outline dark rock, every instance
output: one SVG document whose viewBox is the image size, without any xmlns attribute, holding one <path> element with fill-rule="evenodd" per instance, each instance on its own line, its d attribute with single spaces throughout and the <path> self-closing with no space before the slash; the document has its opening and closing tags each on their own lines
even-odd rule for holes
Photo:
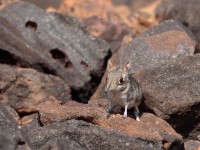
<svg viewBox="0 0 200 150">
<path fill-rule="evenodd" d="M 13 116 L 13 112 L 14 110 L 11 111 L 11 108 L 5 107 L 0 104 L 0 149 L 3 150 L 22 150 L 22 149 L 26 150 L 30 150 L 30 148 L 27 144 L 27 140 L 24 135 L 20 129 L 21 127 L 17 122 Z"/>
<path fill-rule="evenodd" d="M 32 67 L 40 71 L 56 75 L 63 79 L 65 81 L 74 89 L 79 91 L 82 95 L 87 96 L 91 94 L 92 89 L 94 89 L 97 83 L 92 80 L 100 78 L 105 68 L 105 64 L 109 49 L 105 43 L 98 39 L 93 37 L 75 21 L 69 17 L 65 17 L 59 14 L 53 13 L 47 13 L 34 5 L 21 1 L 18 2 L 14 2 L 0 10 L 0 33 L 1 37 L 0 44 L 0 62 L 26 67 Z M 78 92 L 74 94 L 78 94 Z"/>
<path fill-rule="evenodd" d="M 79 144 L 74 146 L 89 147 L 90 149 L 94 149 L 94 144 L 98 150 L 103 148 L 105 149 L 168 149 L 172 148 L 177 149 L 182 149 L 182 137 L 173 130 L 170 125 L 163 120 L 149 113 L 145 113 L 141 115 L 141 122 L 137 122 L 132 115 L 124 120 L 120 115 L 111 115 L 109 118 L 104 107 L 107 101 L 101 100 L 98 101 L 92 101 L 88 104 L 82 104 L 72 101 L 62 105 L 55 101 L 54 102 L 48 101 L 41 104 L 38 109 L 40 117 L 40 122 L 44 125 L 41 129 L 29 131 L 28 136 L 33 137 L 31 143 L 37 147 L 41 146 L 49 140 L 56 137 L 55 143 L 50 144 L 53 145 L 58 146 L 58 138 L 60 135 L 65 136 L 60 138 L 61 144 L 63 140 L 72 140 Z M 81 121 L 74 121 L 70 119 L 82 120 L 89 123 L 84 123 Z M 69 119 L 71 121 L 64 122 Z M 91 123 L 96 125 L 97 126 L 91 125 Z"/>
<path fill-rule="evenodd" d="M 146 150 L 153 149 L 163 149 L 163 143 L 161 142 L 157 142 L 152 139 L 147 140 L 140 138 L 136 136 L 128 136 L 122 133 L 115 131 L 107 131 L 89 123 L 87 123 L 83 121 L 74 120 L 70 120 L 70 121 L 54 124 L 46 126 L 36 130 L 30 131 L 28 134 L 29 137 L 32 137 L 31 140 L 32 145 L 37 149 L 48 149 L 49 147 L 54 148 L 62 148 L 63 146 L 67 146 L 64 148 L 71 149 L 103 149 L 107 150 L 112 149 L 133 149 L 137 150 L 142 149 Z M 170 147 L 176 149 L 180 149 L 180 141 L 176 141 L 174 147 Z M 170 149 L 170 148 L 166 148 L 166 149 Z M 69 143 L 71 144 L 66 144 Z"/>
<path fill-rule="evenodd" d="M 190 31 L 177 21 L 171 21 L 173 20 L 164 22 L 157 26 L 145 32 L 140 36 L 135 38 L 128 46 L 120 49 L 109 61 L 114 65 L 123 65 L 129 61 L 131 62 L 132 67 L 130 72 L 135 74 L 136 79 L 138 73 L 146 68 L 150 68 L 160 64 L 160 63 L 168 61 L 171 59 L 174 59 L 189 55 L 194 55 L 197 43 L 194 37 Z M 106 73 L 105 73 L 103 78 L 99 87 L 91 99 L 99 99 L 100 97 L 104 97 L 103 87 L 105 83 Z"/>
<path fill-rule="evenodd" d="M 160 149 L 161 149 L 161 145 L 152 145 L 155 144 L 150 142 L 149 140 L 150 146 L 142 140 L 131 137 L 126 136 L 122 134 L 118 133 L 112 131 L 108 132 L 94 125 L 81 121 L 73 120 L 69 120 L 71 121 L 64 122 L 62 123 L 49 125 L 44 127 L 37 130 L 30 131 L 28 134 L 31 138 L 32 137 L 31 141 L 37 150 L 38 149 L 48 148 L 53 146 L 61 148 L 63 145 L 67 146 L 66 149 L 81 149 L 94 149 L 129 149 L 133 148 L 137 149 L 141 149 L 142 143 L 143 145 L 143 149 L 148 149 L 155 146 L 155 148 Z M 72 143 L 69 145 L 63 144 L 63 142 L 70 143 L 68 142 Z M 49 143 L 52 141 L 54 143 Z M 48 143 L 46 144 L 44 146 L 44 143 Z"/>
<path fill-rule="evenodd" d="M 157 115 L 167 120 L 175 127 L 177 131 L 183 135 L 184 137 L 188 137 L 188 135 L 200 122 L 200 115 L 199 111 L 200 101 L 200 71 L 199 73 L 200 65 L 200 54 L 197 54 L 193 56 L 188 56 L 167 62 L 150 68 L 142 71 L 138 74 L 138 78 L 141 85 L 143 89 L 143 95 L 145 99 L 145 103 L 147 107 Z"/>
<path fill-rule="evenodd" d="M 186 134 L 185 133 L 186 137 L 185 139 L 188 140 L 196 140 L 200 141 L 200 114 L 199 116 L 198 111 L 199 105 L 195 107 L 192 107 L 192 109 L 196 109 L 196 113 L 190 114 L 190 118 L 194 117 L 195 115 L 195 119 L 192 120 L 193 127 L 192 125 L 187 125 L 190 127 L 184 130 Z"/>
<path fill-rule="evenodd" d="M 40 150 L 44 150 L 53 149 L 58 150 L 62 149 L 73 150 L 79 150 L 88 149 L 85 147 L 81 145 L 83 144 L 79 144 L 80 142 L 78 140 L 77 138 L 77 140 L 73 139 L 71 140 L 70 138 L 72 137 L 69 135 L 70 136 L 66 135 L 61 135 L 61 136 L 50 139 L 46 144 L 43 145 L 45 146 L 41 146 Z M 77 134 L 81 134 L 82 133 L 77 133 L 75 132 L 76 135 L 73 137 L 72 138 L 74 138 L 78 136 Z M 94 148 L 96 149 L 98 149 L 98 147 Z M 85 141 L 84 145 L 86 143 Z M 81 138 L 80 136 L 79 138 Z M 91 147 L 93 148 L 95 147 Z"/>
<path fill-rule="evenodd" d="M 199 42 L 200 40 L 200 20 L 198 15 L 200 12 L 200 8 L 199 10 L 200 5 L 200 1 L 198 0 L 189 0 L 191 1 L 185 0 L 162 0 L 155 11 L 159 21 L 161 22 L 165 20 L 172 19 L 179 21 L 182 23 L 192 31 L 198 40 Z"/>
<path fill-rule="evenodd" d="M 8 105 L 15 109 L 17 112 L 22 113 L 31 113 L 37 111 L 36 106 L 40 103 L 44 101 L 54 99 L 55 98 L 64 103 L 67 101 L 71 100 L 70 89 L 68 85 L 62 80 L 58 77 L 52 76 L 53 75 L 48 75 L 38 72 L 33 69 L 16 68 L 8 66 L 9 65 L 0 65 L 1 74 L 0 79 L 0 92 L 1 90 L 0 100 L 4 105 Z"/>
<path fill-rule="evenodd" d="M 185 150 L 200 150 L 200 141 L 195 141 L 191 140 L 184 143 Z"/>
</svg>

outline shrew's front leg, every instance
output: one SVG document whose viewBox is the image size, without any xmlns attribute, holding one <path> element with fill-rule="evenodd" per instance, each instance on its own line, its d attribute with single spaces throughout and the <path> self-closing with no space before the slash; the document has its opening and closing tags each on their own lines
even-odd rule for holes
<svg viewBox="0 0 200 150">
<path fill-rule="evenodd" d="M 121 117 L 126 118 L 127 116 L 128 103 L 126 103 L 125 106 L 124 115 Z"/>
</svg>

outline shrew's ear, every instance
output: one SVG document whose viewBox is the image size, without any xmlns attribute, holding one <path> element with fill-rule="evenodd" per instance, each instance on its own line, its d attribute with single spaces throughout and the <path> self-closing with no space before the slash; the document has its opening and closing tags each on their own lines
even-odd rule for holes
<svg viewBox="0 0 200 150">
<path fill-rule="evenodd" d="M 132 63 L 128 62 L 122 67 L 122 70 L 124 73 L 129 71 L 130 67 L 131 69 L 131 64 Z"/>
<path fill-rule="evenodd" d="M 108 71 L 109 72 L 114 69 L 114 67 L 112 63 L 110 62 L 112 61 L 108 61 L 107 69 Z"/>
<path fill-rule="evenodd" d="M 128 71 L 131 67 L 131 63 L 129 62 L 127 62 L 125 66 L 127 70 Z"/>
</svg>

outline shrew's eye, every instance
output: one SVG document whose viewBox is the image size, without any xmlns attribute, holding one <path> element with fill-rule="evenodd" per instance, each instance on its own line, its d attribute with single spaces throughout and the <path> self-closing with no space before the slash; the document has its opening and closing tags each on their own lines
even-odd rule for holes
<svg viewBox="0 0 200 150">
<path fill-rule="evenodd" d="M 121 77 L 118 82 L 121 86 L 124 82 L 123 78 Z"/>
</svg>

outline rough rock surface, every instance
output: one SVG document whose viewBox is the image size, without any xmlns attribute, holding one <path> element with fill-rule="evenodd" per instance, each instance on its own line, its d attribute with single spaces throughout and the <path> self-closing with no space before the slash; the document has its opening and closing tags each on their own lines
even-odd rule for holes
<svg viewBox="0 0 200 150">
<path fill-rule="evenodd" d="M 37 111 L 36 108 L 37 105 L 42 102 L 48 100 L 55 98 L 64 103 L 70 100 L 71 100 L 70 89 L 68 85 L 62 80 L 58 77 L 41 73 L 33 69 L 17 68 L 12 67 L 7 65 L 2 65 L 1 63 L 0 68 L 1 72 L 0 79 L 0 102 L 4 104 L 4 105 L 8 105 L 10 106 L 18 112 L 24 112 L 28 113 Z"/>
<path fill-rule="evenodd" d="M 148 108 L 153 111 L 156 115 L 168 120 L 172 124 L 174 124 L 176 128 L 179 133 L 183 133 L 187 137 L 189 132 L 199 123 L 200 117 L 199 111 L 200 101 L 200 71 L 199 73 L 200 65 L 200 54 L 197 54 L 193 56 L 188 56 L 178 59 L 169 61 L 169 62 L 161 64 L 160 66 L 155 66 L 149 69 L 142 71 L 138 76 L 139 81 L 143 89 L 143 95 L 145 98 L 145 103 Z"/>
<path fill-rule="evenodd" d="M 20 129 L 20 126 L 15 119 L 16 116 L 14 115 L 13 117 L 13 111 L 15 111 L 10 109 L 12 108 L 5 107 L 0 104 L 0 149 L 3 150 L 27 150 L 31 148 L 27 145 L 27 140 L 26 138 Z"/>
<path fill-rule="evenodd" d="M 172 19 L 180 21 L 182 23 L 192 31 L 198 40 L 199 42 L 200 40 L 200 20 L 198 15 L 200 12 L 200 8 L 199 10 L 200 5 L 200 1 L 198 0 L 189 0 L 191 1 L 185 0 L 162 0 L 155 11 L 158 18 L 160 22 L 164 21 L 165 20 Z"/>
<path fill-rule="evenodd" d="M 195 141 L 191 140 L 186 142 L 185 141 L 184 146 L 185 150 L 200 150 L 200 141 Z"/>
<path fill-rule="evenodd" d="M 193 55 L 195 52 L 197 43 L 194 37 L 190 31 L 177 21 L 170 20 L 162 23 L 155 27 L 150 29 L 142 34 L 141 36 L 134 38 L 132 42 L 127 46 L 120 49 L 116 54 L 112 56 L 110 60 L 113 65 L 117 65 L 121 66 L 130 61 L 132 66 L 130 72 L 135 74 L 135 77 L 141 71 L 148 67 L 150 68 L 159 64 L 163 62 L 168 61 L 173 58 L 174 59 L 189 55 Z M 91 99 L 98 99 L 103 96 L 103 87 L 105 83 L 106 73 L 105 73 L 100 85 L 95 93 Z"/>
<path fill-rule="evenodd" d="M 149 149 L 159 149 L 166 148 L 164 149 L 175 148 L 181 148 L 182 144 L 182 140 L 181 136 L 174 131 L 169 124 L 168 124 L 163 120 L 149 113 L 145 113 L 141 115 L 141 122 L 137 122 L 131 114 L 133 118 L 127 117 L 129 118 L 124 119 L 119 115 L 114 115 L 108 116 L 104 107 L 107 104 L 105 100 L 100 100 L 98 101 L 93 101 L 88 104 L 82 104 L 72 101 L 62 105 L 55 101 L 54 102 L 48 101 L 41 104 L 38 108 L 40 119 L 41 124 L 46 126 L 42 128 L 52 128 L 52 130 L 56 129 L 52 127 L 58 126 L 63 133 L 63 128 L 64 128 L 65 132 L 73 132 L 75 137 L 68 139 L 76 139 L 76 137 L 87 139 L 86 135 L 82 133 L 83 136 L 79 135 L 79 133 L 77 137 L 77 132 L 83 132 L 89 134 L 96 132 L 89 136 L 99 136 L 98 140 L 91 141 L 95 146 L 95 143 L 99 143 L 97 147 L 100 149 L 102 148 L 102 143 L 108 150 L 107 145 L 112 146 L 115 150 L 120 144 L 123 148 L 126 145 L 129 150 L 132 146 L 136 149 L 140 148 Z M 100 126 L 101 130 L 96 127 L 96 129 L 94 129 L 93 125 L 83 125 L 85 126 L 89 126 L 87 131 L 83 131 L 86 129 L 81 125 L 80 129 L 76 129 L 77 124 L 76 121 L 73 128 L 68 129 L 71 121 L 63 123 L 66 126 L 62 128 L 59 122 L 63 122 L 70 119 L 82 120 Z M 43 129 L 40 131 L 31 131 L 31 137 L 35 137 L 32 142 L 36 145 L 41 145 L 42 141 L 38 141 L 37 137 L 42 135 L 45 137 L 47 136 L 52 137 L 52 135 L 47 135 L 46 131 L 42 131 Z M 127 139 L 128 141 L 124 143 L 116 143 L 115 139 L 124 139 L 123 140 Z M 104 132 L 105 129 L 107 131 L 106 135 L 101 135 L 101 132 Z M 57 135 L 57 132 L 61 135 L 60 131 L 56 131 L 52 134 Z M 132 137 L 132 141 L 128 142 L 130 138 Z M 126 135 L 126 138 L 121 135 L 122 134 Z M 54 123 L 58 123 L 57 125 L 54 125 Z M 107 137 L 108 135 L 113 138 Z M 80 121 L 78 124 L 82 124 Z M 47 125 L 51 123 L 53 125 Z M 86 140 L 81 140 L 84 142 Z M 87 145 L 90 147 L 91 145 Z M 125 143 L 130 143 L 126 144 Z"/>
<path fill-rule="evenodd" d="M 114 131 L 107 131 L 96 126 L 92 124 L 81 121 L 73 120 L 72 120 L 64 122 L 50 125 L 28 132 L 28 136 L 32 137 L 30 141 L 32 144 L 36 149 L 40 149 L 59 148 L 65 146 L 65 148 L 72 150 L 77 149 L 99 149 L 97 150 L 103 149 L 107 150 L 114 149 L 130 149 L 141 150 L 139 149 L 148 150 L 159 150 L 163 148 L 162 142 L 156 142 L 151 139 L 151 140 L 147 141 L 141 138 L 130 136 L 125 135 L 121 133 Z M 180 144 L 177 140 L 176 144 L 180 146 Z M 178 148 L 179 150 L 179 147 L 175 147 L 173 148 Z M 44 145 L 42 144 L 47 143 Z"/>
<path fill-rule="evenodd" d="M 123 54 L 122 54 L 120 59 L 120 63 L 124 64 L 127 61 L 131 61 L 132 69 L 130 72 L 136 73 L 144 68 L 154 66 L 161 63 L 162 62 L 170 60 L 172 58 L 174 59 L 189 55 L 193 55 L 195 52 L 195 50 L 197 43 L 192 33 L 186 28 L 178 22 L 171 20 L 164 22 L 153 28 L 152 28 L 145 32 L 140 36 L 134 39 L 133 40 L 128 47 L 125 48 Z"/>
<path fill-rule="evenodd" d="M 0 11 L 0 34 L 2 38 L 0 40 L 0 56 L 1 63 L 6 63 L 28 67 L 32 67 L 40 71 L 56 75 L 62 78 L 71 87 L 77 90 L 81 90 L 80 94 L 88 96 L 92 90 L 95 89 L 96 83 L 91 80 L 101 78 L 101 77 L 105 67 L 106 60 L 108 56 L 109 48 L 104 42 L 90 35 L 83 27 L 80 22 L 73 18 L 69 17 L 65 17 L 59 14 L 53 13 L 47 13 L 34 5 L 22 1 L 14 2 L 6 7 L 2 8 Z M 77 96 L 80 93 L 76 93 Z"/>
</svg>

